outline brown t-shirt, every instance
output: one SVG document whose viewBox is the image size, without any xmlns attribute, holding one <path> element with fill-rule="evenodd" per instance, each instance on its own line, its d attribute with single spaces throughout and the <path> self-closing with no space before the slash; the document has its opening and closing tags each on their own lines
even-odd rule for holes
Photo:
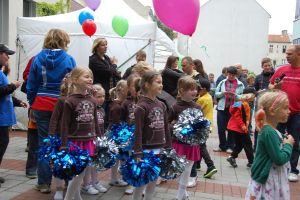
<svg viewBox="0 0 300 200">
<path fill-rule="evenodd" d="M 118 100 L 114 100 L 110 105 L 108 120 L 109 124 L 108 129 L 110 129 L 113 124 L 119 123 L 121 122 L 122 110 L 122 102 Z"/>
<path fill-rule="evenodd" d="M 100 132 L 98 124 L 97 113 L 97 102 L 95 98 L 90 95 L 73 94 L 66 98 L 64 105 L 61 127 L 62 146 L 67 146 L 67 139 L 76 140 L 86 140 L 93 139 L 97 136 L 100 136 Z"/>
<path fill-rule="evenodd" d="M 130 125 L 135 123 L 134 110 L 135 112 L 136 104 L 137 104 L 134 98 L 130 96 L 122 103 L 122 121 L 126 121 Z"/>
<path fill-rule="evenodd" d="M 135 131 L 135 144 L 134 146 L 135 154 L 141 154 L 143 149 L 152 149 L 166 147 L 164 146 L 171 147 L 171 139 L 168 126 L 166 106 L 162 102 L 157 99 L 153 100 L 149 98 L 142 96 L 138 102 L 134 113 L 136 126 Z"/>
<path fill-rule="evenodd" d="M 57 135 L 61 136 L 61 128 L 62 116 L 63 112 L 64 104 L 66 98 L 65 96 L 61 96 L 57 101 L 55 105 L 54 110 L 51 117 L 49 125 L 48 133 L 51 135 L 57 134 Z"/>
<path fill-rule="evenodd" d="M 100 106 L 97 106 L 97 114 L 98 124 L 100 131 L 100 135 L 104 135 L 105 132 L 104 127 L 105 113 L 104 109 Z"/>
</svg>

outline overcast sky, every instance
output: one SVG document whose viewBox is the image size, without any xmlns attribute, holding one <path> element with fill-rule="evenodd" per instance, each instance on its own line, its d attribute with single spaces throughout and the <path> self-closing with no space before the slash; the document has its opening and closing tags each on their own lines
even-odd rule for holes
<svg viewBox="0 0 300 200">
<path fill-rule="evenodd" d="M 293 23 L 295 14 L 296 0 L 257 0 L 257 2 L 261 4 L 262 8 L 263 6 L 271 16 L 269 29 L 269 33 L 272 34 L 281 34 L 281 31 L 285 29 L 289 31 L 287 32 L 291 34 L 293 33 Z M 152 0 L 139 0 L 145 5 L 152 5 Z M 200 0 L 201 5 L 205 3 L 210 0 Z M 201 14 L 200 12 L 200 16 L 201 18 Z"/>
</svg>

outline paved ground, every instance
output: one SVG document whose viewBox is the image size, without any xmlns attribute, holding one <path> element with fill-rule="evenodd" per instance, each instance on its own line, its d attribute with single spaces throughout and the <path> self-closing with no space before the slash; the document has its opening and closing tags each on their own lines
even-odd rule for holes
<svg viewBox="0 0 300 200">
<path fill-rule="evenodd" d="M 212 148 L 217 146 L 218 142 L 217 136 L 213 134 L 208 141 L 208 147 L 217 168 L 219 170 L 213 179 L 206 179 L 202 178 L 206 168 L 205 164 L 202 162 L 202 171 L 198 173 L 197 187 L 189 189 L 190 200 L 199 199 L 208 200 L 238 200 L 243 199 L 250 176 L 249 171 L 246 166 L 247 162 L 244 152 L 243 152 L 237 161 L 238 167 L 235 169 L 229 166 L 226 160 L 227 154 L 225 153 L 218 153 L 212 152 Z M 0 189 L 0 200 L 7 200 L 11 199 L 16 200 L 51 200 L 54 194 L 41 194 L 33 189 L 33 188 L 36 183 L 35 179 L 31 180 L 25 177 L 25 163 L 27 154 L 24 151 L 26 144 L 26 132 L 13 132 L 10 133 L 10 143 L 0 168 L 0 176 L 3 176 L 6 180 Z M 84 200 L 128 200 L 133 197 L 124 194 L 124 188 L 112 187 L 108 186 L 109 174 L 111 172 L 107 171 L 100 174 L 99 177 L 109 189 L 107 193 L 99 195 L 91 196 L 83 195 Z M 175 198 L 177 189 L 177 181 L 170 181 L 162 184 L 156 188 L 155 199 L 160 200 L 170 200 Z M 300 200 L 300 182 L 290 184 L 292 196 L 292 200 Z"/>
</svg>

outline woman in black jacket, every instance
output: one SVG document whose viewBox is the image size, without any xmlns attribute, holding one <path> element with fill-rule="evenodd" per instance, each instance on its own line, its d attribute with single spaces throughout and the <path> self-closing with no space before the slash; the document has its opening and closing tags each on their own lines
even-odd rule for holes
<svg viewBox="0 0 300 200">
<path fill-rule="evenodd" d="M 165 91 L 174 97 L 176 97 L 177 93 L 177 84 L 178 80 L 183 74 L 184 73 L 177 69 L 178 61 L 179 58 L 175 56 L 169 56 L 166 63 L 164 70 L 162 72 L 163 86 L 163 90 Z"/>
</svg>

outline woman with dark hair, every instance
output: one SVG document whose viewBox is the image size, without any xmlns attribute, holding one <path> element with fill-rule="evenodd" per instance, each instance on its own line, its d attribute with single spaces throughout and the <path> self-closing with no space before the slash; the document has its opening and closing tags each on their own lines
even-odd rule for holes
<svg viewBox="0 0 300 200">
<path fill-rule="evenodd" d="M 207 79 L 208 81 L 208 76 L 204 70 L 203 65 L 201 61 L 202 60 L 196 59 L 194 60 L 193 61 L 194 65 L 194 69 L 199 73 L 199 79 Z"/>
<path fill-rule="evenodd" d="M 162 72 L 163 86 L 163 90 L 165 91 L 174 97 L 176 97 L 177 93 L 177 84 L 178 80 L 183 74 L 184 73 L 177 69 L 178 61 L 179 58 L 175 56 L 169 56 L 166 63 L 164 70 Z"/>
</svg>

